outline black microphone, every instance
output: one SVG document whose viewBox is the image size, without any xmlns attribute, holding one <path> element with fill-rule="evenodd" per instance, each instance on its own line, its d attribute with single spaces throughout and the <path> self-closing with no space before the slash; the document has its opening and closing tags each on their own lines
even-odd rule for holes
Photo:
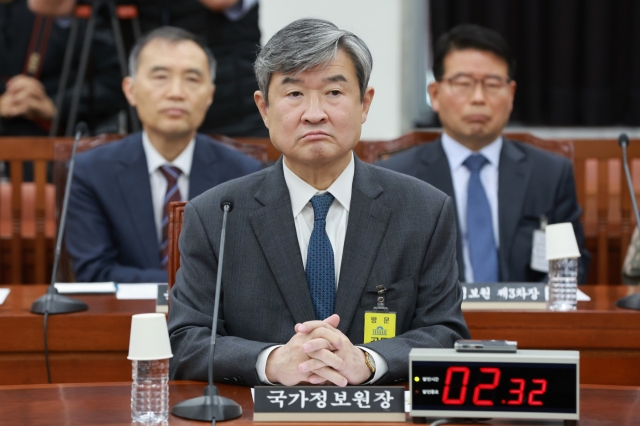
<svg viewBox="0 0 640 426">
<path fill-rule="evenodd" d="M 627 157 L 627 147 L 629 144 L 629 137 L 623 133 L 618 137 L 618 142 L 622 149 L 623 166 L 629 191 L 636 220 L 636 226 L 640 226 L 640 214 L 638 208 L 632 181 L 629 169 Z M 616 302 L 616 306 L 627 309 L 640 310 L 640 293 L 621 298 Z"/>
<path fill-rule="evenodd" d="M 72 153 L 70 159 L 69 170 L 66 183 L 63 205 L 57 239 L 53 268 L 50 285 L 47 290 L 46 294 L 34 301 L 31 307 L 31 313 L 44 315 L 43 333 L 44 339 L 44 352 L 48 383 L 51 383 L 51 376 L 48 352 L 47 331 L 48 315 L 53 314 L 59 314 L 83 311 L 88 309 L 88 305 L 81 301 L 65 296 L 60 295 L 55 287 L 55 283 L 60 256 L 61 243 L 63 237 L 67 213 L 68 204 L 75 160 L 76 151 L 79 141 L 83 134 L 88 133 L 87 125 L 81 121 L 76 127 L 75 138 Z"/>
<path fill-rule="evenodd" d="M 53 268 L 50 285 L 46 294 L 37 299 L 32 305 L 31 312 L 38 314 L 59 314 L 75 312 L 87 310 L 88 306 L 84 302 L 64 296 L 59 295 L 54 285 L 56 278 L 60 257 L 61 245 L 65 227 L 71 185 L 75 161 L 76 152 L 79 141 L 83 134 L 88 133 L 87 125 L 83 122 L 76 124 L 75 134 L 75 138 L 69 165 L 69 169 L 66 183 L 60 222 L 58 231 Z"/>
<path fill-rule="evenodd" d="M 626 155 L 626 148 L 629 144 L 629 139 L 627 135 L 628 134 L 623 133 L 619 135 L 618 141 L 619 145 L 623 148 L 624 152 L 623 151 L 623 155 Z"/>
<path fill-rule="evenodd" d="M 177 404 L 172 408 L 171 413 L 177 416 L 193 420 L 211 421 L 214 426 L 216 421 L 221 421 L 233 419 L 242 416 L 242 410 L 241 406 L 231 399 L 219 396 L 218 390 L 214 383 L 214 357 L 219 306 L 222 273 L 223 269 L 224 251 L 226 236 L 226 225 L 228 213 L 233 210 L 234 202 L 230 196 L 225 196 L 221 198 L 220 207 L 223 211 L 223 218 L 220 242 L 218 267 L 217 274 L 211 337 L 209 350 L 208 377 L 208 385 L 204 390 L 204 396 L 190 399 Z"/>
</svg>

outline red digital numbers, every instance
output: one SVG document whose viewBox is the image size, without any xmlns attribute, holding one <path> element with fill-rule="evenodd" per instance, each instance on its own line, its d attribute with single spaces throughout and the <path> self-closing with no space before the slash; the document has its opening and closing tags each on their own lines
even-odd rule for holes
<svg viewBox="0 0 640 426">
<path fill-rule="evenodd" d="M 442 399 L 443 403 L 449 405 L 462 405 L 465 403 L 470 375 L 470 368 L 462 366 L 454 366 L 447 369 Z M 479 368 L 480 373 L 489 374 L 494 375 L 490 383 L 483 383 L 476 385 L 473 389 L 473 396 L 472 401 L 475 406 L 493 406 L 496 400 L 495 399 L 481 399 L 481 392 L 493 390 L 499 386 L 501 374 L 500 368 Z M 525 379 L 519 378 L 511 378 L 510 383 L 517 386 L 508 391 L 517 398 L 506 401 L 502 399 L 502 404 L 513 405 L 522 405 L 525 400 L 525 388 L 526 384 Z M 535 398 L 546 393 L 547 387 L 547 379 L 531 379 L 532 385 L 537 385 L 539 388 L 530 390 L 527 399 L 527 403 L 531 406 L 543 406 L 543 402 Z M 455 373 L 461 374 L 461 388 L 457 397 L 450 395 L 451 389 L 451 384 Z M 489 395 L 485 394 L 485 398 Z"/>
<path fill-rule="evenodd" d="M 493 401 L 489 400 L 480 400 L 480 392 L 483 390 L 493 390 L 498 386 L 500 378 L 500 370 L 497 368 L 480 368 L 480 372 L 494 375 L 492 383 L 488 384 L 481 384 L 476 386 L 474 390 L 473 399 L 473 403 L 476 405 L 486 406 L 490 406 L 494 405 Z"/>
<path fill-rule="evenodd" d="M 536 406 L 541 406 L 544 404 L 540 401 L 533 400 L 536 395 L 541 395 L 545 393 L 546 392 L 547 384 L 547 380 L 543 379 L 534 379 L 531 381 L 535 384 L 539 384 L 541 385 L 540 389 L 536 390 L 532 390 L 529 394 L 528 401 L 529 405 Z"/>
<path fill-rule="evenodd" d="M 511 381 L 512 383 L 516 383 L 519 385 L 519 389 L 511 389 L 510 388 L 509 393 L 518 395 L 518 398 L 515 400 L 510 400 L 506 403 L 509 405 L 520 405 L 523 403 L 524 397 L 525 380 L 524 379 L 512 378 Z"/>
<path fill-rule="evenodd" d="M 465 367 L 449 367 L 446 374 L 444 391 L 442 400 L 444 404 L 455 405 L 463 405 L 466 398 L 466 392 L 470 373 L 469 368 Z M 462 382 L 462 387 L 460 393 L 459 398 L 455 399 L 449 397 L 450 386 L 452 378 L 453 373 L 463 373 Z"/>
</svg>

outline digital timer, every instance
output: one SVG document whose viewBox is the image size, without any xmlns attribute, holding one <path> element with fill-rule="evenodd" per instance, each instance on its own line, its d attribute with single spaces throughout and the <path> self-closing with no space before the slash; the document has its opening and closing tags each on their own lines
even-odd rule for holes
<svg viewBox="0 0 640 426">
<path fill-rule="evenodd" d="M 516 353 L 464 353 L 449 349 L 413 349 L 410 354 L 411 417 L 437 417 L 472 418 L 484 417 L 522 419 L 540 419 L 579 420 L 579 351 L 520 350 Z"/>
</svg>

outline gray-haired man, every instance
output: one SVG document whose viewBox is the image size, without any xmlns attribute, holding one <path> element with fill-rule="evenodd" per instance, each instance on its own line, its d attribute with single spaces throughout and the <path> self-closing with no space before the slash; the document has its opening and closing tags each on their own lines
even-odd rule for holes
<svg viewBox="0 0 640 426">
<path fill-rule="evenodd" d="M 360 162 L 353 154 L 375 92 L 367 86 L 372 66 L 371 54 L 362 40 L 326 21 L 306 18 L 287 25 L 267 43 L 254 64 L 260 89 L 254 97 L 274 144 L 284 155 L 272 168 L 210 190 L 187 205 L 180 244 L 181 266 L 171 297 L 169 325 L 174 356 L 171 362 L 171 378 L 205 380 L 222 214 L 219 207 L 221 196 L 234 196 L 235 208 L 229 217 L 217 346 L 215 380 L 250 385 L 275 382 L 291 386 L 300 382 L 346 384 L 379 383 L 406 380 L 409 349 L 413 347 L 451 347 L 455 340 L 469 336 L 460 308 L 461 299 L 455 255 L 455 223 L 452 199 L 423 182 Z M 397 337 L 365 343 L 365 312 L 375 308 L 379 290 L 384 294 L 385 304 L 397 324 L 384 329 Z"/>
</svg>

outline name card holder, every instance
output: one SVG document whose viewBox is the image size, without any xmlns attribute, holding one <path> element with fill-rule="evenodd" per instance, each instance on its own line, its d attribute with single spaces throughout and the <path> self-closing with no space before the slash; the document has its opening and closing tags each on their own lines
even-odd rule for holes
<svg viewBox="0 0 640 426">
<path fill-rule="evenodd" d="M 406 422 L 406 415 L 404 407 L 405 388 L 400 386 L 387 387 L 371 386 L 350 386 L 346 387 L 326 386 L 263 386 L 255 388 L 254 421 L 259 422 L 400 422 Z"/>
<path fill-rule="evenodd" d="M 484 310 L 488 309 L 507 310 L 546 310 L 546 292 L 544 283 L 529 283 L 499 282 L 497 283 L 461 283 L 463 295 L 462 310 Z"/>
</svg>

